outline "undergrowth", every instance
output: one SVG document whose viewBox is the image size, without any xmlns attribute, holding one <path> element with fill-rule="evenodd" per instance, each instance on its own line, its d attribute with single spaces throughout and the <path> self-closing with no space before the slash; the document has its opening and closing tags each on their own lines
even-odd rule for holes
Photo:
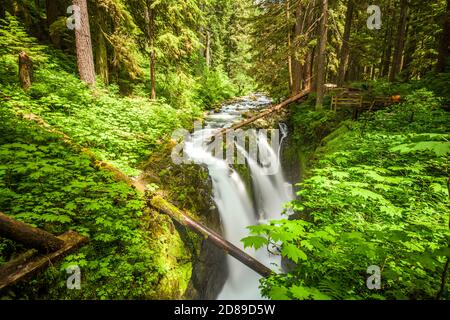
<svg viewBox="0 0 450 320">
<path fill-rule="evenodd" d="M 348 120 L 341 123 L 333 133 L 316 145 L 315 160 L 311 163 L 307 178 L 299 186 L 298 199 L 288 205 L 297 212 L 302 219 L 292 219 L 272 222 L 268 225 L 251 227 L 252 236 L 243 240 L 246 246 L 260 247 L 268 245 L 277 248 L 290 267 L 287 273 L 269 277 L 262 282 L 263 295 L 275 299 L 417 299 L 450 298 L 448 284 L 444 291 L 440 292 L 444 267 L 450 256 L 450 233 L 449 229 L 450 205 L 447 184 L 449 178 L 450 128 L 450 115 L 441 108 L 442 100 L 426 89 L 418 89 L 404 97 L 403 103 L 372 114 L 366 114 L 357 122 Z M 303 127 L 299 140 L 310 139 L 316 135 L 318 130 L 332 131 L 338 122 L 333 115 L 325 111 L 319 112 L 302 110 L 303 119 L 299 114 L 296 119 L 298 125 Z M 381 290 L 369 290 L 365 281 L 372 275 L 368 271 L 369 266 L 377 266 L 381 272 Z"/>
</svg>

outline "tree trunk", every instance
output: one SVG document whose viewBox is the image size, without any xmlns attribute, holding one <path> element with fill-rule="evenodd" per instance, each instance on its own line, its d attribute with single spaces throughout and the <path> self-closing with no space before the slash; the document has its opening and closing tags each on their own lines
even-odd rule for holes
<svg viewBox="0 0 450 320">
<path fill-rule="evenodd" d="M 302 66 L 300 62 L 294 56 L 292 63 L 292 90 L 291 95 L 293 96 L 297 94 L 301 91 L 302 87 Z M 298 5 L 296 12 L 296 19 L 294 36 L 294 40 L 296 43 L 298 38 L 302 35 L 303 30 L 302 21 L 303 14 L 303 7 L 301 1 Z"/>
<path fill-rule="evenodd" d="M 94 52 L 95 56 L 95 66 L 97 74 L 99 75 L 104 84 L 109 85 L 109 76 L 108 53 L 108 48 L 106 38 L 104 32 L 108 30 L 108 17 L 105 13 L 103 8 L 97 5 L 95 8 L 96 30 L 97 35 L 96 40 L 96 47 Z"/>
<path fill-rule="evenodd" d="M 87 4 L 86 0 L 73 0 L 73 4 L 80 8 L 80 26 L 75 29 L 76 43 L 77 60 L 80 79 L 85 82 L 92 87 L 95 86 L 95 71 L 91 38 L 88 11 Z"/>
<path fill-rule="evenodd" d="M 312 69 L 313 59 L 313 55 L 311 51 L 309 51 L 306 56 L 305 61 L 305 63 L 303 67 L 304 78 L 303 87 L 305 90 L 309 90 L 311 89 L 312 79 Z"/>
<path fill-rule="evenodd" d="M 386 11 L 393 12 L 393 15 L 388 15 L 385 19 L 386 30 L 384 38 L 385 39 L 383 51 L 381 58 L 380 71 L 380 77 L 388 77 L 390 69 L 392 52 L 393 32 L 392 24 L 396 19 L 396 10 L 393 11 L 391 0 L 390 0 L 386 7 Z"/>
<path fill-rule="evenodd" d="M 2 0 L 2 3 L 0 5 L 0 19 L 5 19 L 6 17 L 6 10 L 4 2 L 4 0 Z"/>
<path fill-rule="evenodd" d="M 417 38 L 417 34 L 415 25 L 408 22 L 408 27 L 407 32 L 409 35 L 408 40 L 406 44 L 403 65 L 402 81 L 406 82 L 410 80 L 412 76 L 412 72 L 411 68 L 414 58 L 413 60 L 414 53 L 416 50 Z"/>
<path fill-rule="evenodd" d="M 151 91 L 151 99 L 155 101 L 157 97 L 156 92 L 156 55 L 154 46 L 155 36 L 155 13 L 153 7 L 152 9 L 153 0 L 147 0 L 147 5 L 145 9 L 145 19 L 147 26 L 147 32 L 149 44 L 150 52 L 150 69 Z"/>
<path fill-rule="evenodd" d="M 70 253 L 84 245 L 88 242 L 88 238 L 84 237 L 73 231 L 69 231 L 57 237 L 58 241 L 62 242 L 63 246 L 57 250 L 45 255 L 36 255 L 32 249 L 16 259 L 7 263 L 0 268 L 0 291 L 21 281 L 29 278 L 38 272 L 43 270 L 48 267 L 53 265 Z"/>
<path fill-rule="evenodd" d="M 326 55 L 327 38 L 328 7 L 328 0 L 322 0 L 322 14 L 320 26 L 319 39 L 319 46 L 317 68 L 317 86 L 316 90 L 317 92 L 316 109 L 318 110 L 322 109 L 323 104 L 324 92 L 324 88 L 326 72 Z"/>
<path fill-rule="evenodd" d="M 53 235 L 47 232 L 30 226 L 22 222 L 13 219 L 0 212 L 0 236 L 4 238 L 10 239 L 20 243 L 27 247 L 36 249 L 44 253 L 54 252 L 61 248 L 64 244 L 64 242 Z"/>
<path fill-rule="evenodd" d="M 49 30 L 49 36 L 53 45 L 57 48 L 61 49 L 62 43 L 61 35 L 59 32 L 53 33 L 50 32 L 50 28 L 53 23 L 60 17 L 65 15 L 65 12 L 63 6 L 59 1 L 51 0 L 46 0 L 46 21 L 47 27 Z"/>
<path fill-rule="evenodd" d="M 409 4 L 408 0 L 401 0 L 400 4 L 401 4 L 400 18 L 399 25 L 397 31 L 396 43 L 390 76 L 390 81 L 393 82 L 395 81 L 398 75 L 402 70 L 402 63 L 403 55 L 406 39 L 406 35 L 407 23 Z"/>
<path fill-rule="evenodd" d="M 204 237 L 218 247 L 222 249 L 242 263 L 262 276 L 267 277 L 275 273 L 271 270 L 249 255 L 229 242 L 212 230 L 198 223 L 192 219 L 185 213 L 181 211 L 158 195 L 151 197 L 150 205 L 162 212 L 168 215 L 173 219 L 182 225 L 189 228 L 200 235 Z"/>
<path fill-rule="evenodd" d="M 450 0 L 447 0 L 447 7 L 446 12 L 444 17 L 443 30 L 440 41 L 439 45 L 438 54 L 438 62 L 436 66 L 436 72 L 445 72 L 448 58 L 449 58 L 450 35 Z"/>
<path fill-rule="evenodd" d="M 21 85 L 23 89 L 27 90 L 31 87 L 32 79 L 32 61 L 26 53 L 22 51 L 22 52 L 19 53 L 19 77 Z"/>
<path fill-rule="evenodd" d="M 347 69 L 349 58 L 350 40 L 351 30 L 353 15 L 354 5 L 353 0 L 349 0 L 347 6 L 344 34 L 343 37 L 343 42 L 340 53 L 340 60 L 338 73 L 337 86 L 342 87 L 345 81 L 345 76 Z"/>
<path fill-rule="evenodd" d="M 305 90 L 310 90 L 312 87 L 313 79 L 313 73 L 314 53 L 314 49 L 312 49 L 307 52 L 305 59 L 305 62 L 303 66 L 303 84 L 302 88 Z M 307 19 L 306 24 L 307 28 L 311 28 L 315 18 L 314 12 L 314 8 L 317 0 L 314 0 L 308 4 L 307 11 L 304 13 L 307 14 Z M 313 35 L 309 35 L 307 42 L 309 42 Z"/>
<path fill-rule="evenodd" d="M 287 37 L 288 43 L 288 64 L 289 84 L 289 89 L 292 94 L 293 90 L 293 75 L 292 54 L 292 31 L 289 23 L 290 17 L 290 0 L 286 0 L 286 17 L 288 24 L 288 33 Z"/>
<path fill-rule="evenodd" d="M 209 31 L 206 31 L 206 38 L 205 53 L 205 57 L 206 65 L 209 67 L 211 67 L 211 36 Z"/>
<path fill-rule="evenodd" d="M 104 84 L 109 84 L 109 76 L 108 59 L 107 48 L 105 38 L 103 34 L 100 29 L 97 35 L 97 41 L 96 60 L 96 66 L 97 72 L 100 76 Z"/>
</svg>

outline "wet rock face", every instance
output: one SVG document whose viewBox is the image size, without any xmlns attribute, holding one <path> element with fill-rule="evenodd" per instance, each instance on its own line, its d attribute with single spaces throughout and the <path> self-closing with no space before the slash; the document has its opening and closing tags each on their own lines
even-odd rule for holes
<svg viewBox="0 0 450 320">
<path fill-rule="evenodd" d="M 227 258 L 223 251 L 214 246 L 210 241 L 203 240 L 201 245 L 200 254 L 196 259 L 193 265 L 192 276 L 186 294 L 186 299 L 199 300 L 215 300 L 221 291 L 228 275 Z"/>
<path fill-rule="evenodd" d="M 206 168 L 198 165 L 174 165 L 170 157 L 172 147 L 168 146 L 157 154 L 153 155 L 144 169 L 144 174 L 139 178 L 146 184 L 156 184 L 167 193 L 167 198 L 176 206 L 191 213 L 194 219 L 220 234 L 224 233 L 219 213 L 213 200 L 212 183 Z M 226 253 L 209 242 L 178 224 L 174 224 L 186 247 L 192 253 L 192 276 L 185 294 L 185 299 L 200 300 L 212 300 L 217 298 L 227 278 L 226 259 Z"/>
<path fill-rule="evenodd" d="M 295 142 L 293 140 L 290 134 L 283 143 L 281 151 L 280 159 L 284 174 L 286 180 L 294 186 L 301 180 L 301 165 L 300 161 L 301 161 L 300 151 L 297 150 Z"/>
</svg>

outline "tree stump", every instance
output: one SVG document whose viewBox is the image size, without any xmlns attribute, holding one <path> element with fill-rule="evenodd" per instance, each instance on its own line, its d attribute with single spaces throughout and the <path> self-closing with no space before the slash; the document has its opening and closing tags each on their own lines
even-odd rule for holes
<svg viewBox="0 0 450 320">
<path fill-rule="evenodd" d="M 32 77 L 32 61 L 27 54 L 23 51 L 19 53 L 19 77 L 22 88 L 26 89 L 27 90 L 31 87 Z"/>
</svg>

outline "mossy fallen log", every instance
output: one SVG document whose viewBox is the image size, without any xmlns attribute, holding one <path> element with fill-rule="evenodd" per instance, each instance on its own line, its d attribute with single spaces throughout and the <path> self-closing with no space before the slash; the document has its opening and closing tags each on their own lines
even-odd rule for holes
<svg viewBox="0 0 450 320">
<path fill-rule="evenodd" d="M 45 231 L 16 220 L 0 212 L 0 236 L 4 238 L 10 239 L 22 244 L 27 247 L 36 249 L 44 253 L 53 252 L 58 250 L 64 246 L 64 242 L 53 235 Z"/>
<path fill-rule="evenodd" d="M 182 225 L 189 228 L 214 244 L 242 263 L 262 276 L 267 277 L 274 273 L 273 271 L 225 239 L 215 232 L 190 218 L 188 214 L 182 211 L 167 201 L 160 195 L 157 194 L 150 197 L 149 204 L 156 209 L 165 214 L 166 214 Z"/>
<path fill-rule="evenodd" d="M 51 265 L 60 260 L 68 254 L 82 246 L 88 242 L 89 239 L 73 231 L 69 231 L 57 237 L 64 245 L 58 250 L 48 254 L 42 255 L 37 255 L 35 251 L 32 250 L 27 252 L 15 259 L 7 263 L 2 267 L 0 269 L 0 291 L 23 280 L 27 279 Z"/>
</svg>

